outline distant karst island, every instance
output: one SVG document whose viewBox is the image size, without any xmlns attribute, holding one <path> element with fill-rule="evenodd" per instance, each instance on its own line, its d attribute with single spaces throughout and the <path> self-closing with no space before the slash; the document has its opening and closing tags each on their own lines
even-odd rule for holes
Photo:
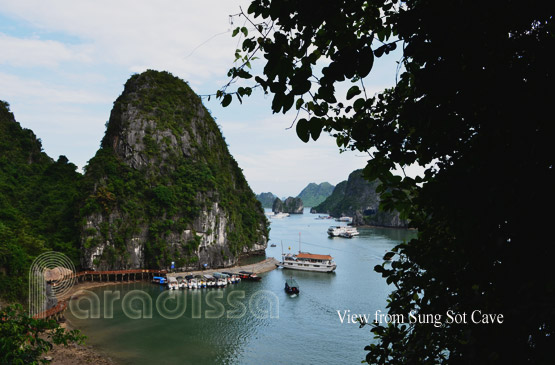
<svg viewBox="0 0 555 365">
<path fill-rule="evenodd" d="M 272 211 L 275 213 L 303 214 L 304 207 L 303 203 L 301 199 L 297 197 L 289 197 L 283 201 L 278 198 L 275 199 L 272 206 Z"/>
<path fill-rule="evenodd" d="M 327 182 L 325 182 L 318 184 L 312 182 L 307 185 L 296 197 L 302 199 L 303 206 L 308 207 L 313 207 L 323 202 L 326 198 L 332 194 L 334 186 Z M 264 192 L 255 196 L 260 202 L 264 208 L 273 208 L 274 201 L 278 196 L 270 192 Z"/>
<path fill-rule="evenodd" d="M 324 201 L 311 209 L 311 213 L 321 213 L 328 214 L 337 218 L 344 216 L 348 216 L 353 218 L 352 225 L 369 225 L 389 227 L 408 228 L 408 221 L 400 219 L 399 212 L 387 212 L 379 209 L 380 199 L 380 194 L 376 192 L 376 187 L 380 184 L 376 180 L 371 182 L 367 181 L 362 175 L 362 170 L 360 169 L 352 172 L 346 181 L 340 182 L 334 189 L 332 194 Z"/>
</svg>

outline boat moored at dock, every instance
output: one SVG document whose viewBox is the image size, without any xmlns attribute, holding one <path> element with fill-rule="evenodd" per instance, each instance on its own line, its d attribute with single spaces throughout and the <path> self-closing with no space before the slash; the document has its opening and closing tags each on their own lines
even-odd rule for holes
<svg viewBox="0 0 555 365">
<path fill-rule="evenodd" d="M 236 273 L 230 272 L 222 272 L 222 274 L 225 274 L 229 276 L 228 278 L 228 282 L 232 284 L 238 283 L 240 280 L 240 279 Z"/>
<path fill-rule="evenodd" d="M 257 276 L 255 273 L 246 271 L 240 271 L 239 273 L 239 277 L 241 280 L 256 281 L 260 281 L 261 279 L 261 277 Z"/>
<path fill-rule="evenodd" d="M 163 285 L 165 285 L 167 283 L 167 279 L 164 277 L 158 276 L 154 276 L 152 280 L 152 283 Z"/>
<path fill-rule="evenodd" d="M 327 255 L 313 254 L 305 252 L 300 252 L 296 254 L 287 253 L 282 255 L 282 261 L 276 266 L 286 269 L 320 272 L 333 272 L 337 266 L 333 260 L 333 256 Z"/>
<path fill-rule="evenodd" d="M 169 290 L 175 290 L 179 289 L 179 285 L 176 277 L 171 276 L 169 277 L 168 278 L 168 282 L 167 286 Z"/>
</svg>

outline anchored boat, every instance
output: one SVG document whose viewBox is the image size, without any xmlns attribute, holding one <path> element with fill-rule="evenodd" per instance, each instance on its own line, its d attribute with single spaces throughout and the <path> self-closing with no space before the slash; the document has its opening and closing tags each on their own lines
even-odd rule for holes
<svg viewBox="0 0 555 365">
<path fill-rule="evenodd" d="M 239 274 L 239 276 L 241 280 L 256 281 L 260 281 L 261 279 L 262 278 L 258 276 L 252 272 L 244 271 L 240 271 Z"/>
<path fill-rule="evenodd" d="M 291 216 L 290 215 L 289 213 L 276 213 L 274 214 L 269 216 L 270 218 L 275 219 L 279 219 L 287 217 Z"/>
<path fill-rule="evenodd" d="M 162 285 L 166 284 L 166 280 L 167 281 L 165 277 L 158 276 L 154 276 L 152 280 L 152 283 L 160 284 Z"/>
<path fill-rule="evenodd" d="M 340 236 L 342 237 L 351 238 L 354 236 L 359 235 L 359 233 L 356 227 L 346 226 L 333 226 L 329 227 L 327 232 L 330 237 Z"/>
<path fill-rule="evenodd" d="M 336 219 L 335 220 L 339 222 L 346 222 L 351 223 L 352 221 L 352 217 L 344 216 L 342 217 L 340 217 Z"/>
<path fill-rule="evenodd" d="M 168 277 L 168 284 L 167 288 L 170 290 L 175 290 L 179 289 L 179 285 L 177 280 L 176 277 Z"/>
<path fill-rule="evenodd" d="M 327 255 L 313 254 L 305 252 L 300 252 L 297 254 L 292 254 L 290 253 L 282 255 L 282 262 L 276 265 L 285 269 L 290 269 L 306 271 L 325 272 L 333 272 L 337 266 L 333 260 L 333 256 Z"/>
<path fill-rule="evenodd" d="M 301 251 L 301 238 L 299 233 L 299 254 L 286 253 L 288 254 L 283 253 L 283 246 L 282 249 L 282 261 L 275 265 L 285 269 L 289 269 L 306 271 L 325 272 L 333 272 L 337 266 L 334 261 L 332 256 L 328 255 L 313 254 L 311 253 Z"/>
</svg>

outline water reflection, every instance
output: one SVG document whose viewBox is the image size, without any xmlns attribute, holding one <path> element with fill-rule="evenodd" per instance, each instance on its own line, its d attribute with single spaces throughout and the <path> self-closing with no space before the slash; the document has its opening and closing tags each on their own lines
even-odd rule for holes
<svg viewBox="0 0 555 365">
<path fill-rule="evenodd" d="M 135 283 L 109 286 L 91 290 L 103 300 L 105 291 L 120 291 L 120 299 L 113 304 L 113 318 L 79 319 L 67 313 L 68 320 L 90 337 L 88 343 L 106 352 L 121 363 L 148 364 L 156 362 L 187 364 L 210 363 L 230 364 L 291 363 L 293 358 L 295 363 L 358 363 L 365 357 L 364 346 L 370 343 L 372 336 L 366 328 L 361 330 L 356 324 L 341 323 L 337 311 L 349 310 L 353 313 L 371 313 L 385 309 L 385 300 L 391 289 L 372 267 L 382 262 L 383 254 L 397 244 L 414 236 L 416 232 L 391 229 L 360 229 L 360 236 L 350 239 L 328 239 L 326 231 L 331 222 L 313 219 L 316 215 L 305 214 L 271 222 L 271 241 L 277 247 L 268 247 L 266 256 L 279 258 L 282 250 L 296 252 L 299 248 L 299 232 L 301 249 L 308 252 L 333 255 L 338 266 L 335 273 L 318 273 L 278 269 L 262 275 L 262 282 L 244 282 L 221 289 L 208 289 L 170 292 L 150 283 Z M 152 318 L 131 319 L 124 311 L 121 305 L 126 294 L 137 290 L 143 292 L 152 298 L 153 308 Z M 289 296 L 284 290 L 285 280 L 292 276 L 300 285 L 300 294 L 296 297 Z M 141 311 L 144 303 L 140 300 L 130 300 L 130 310 Z M 166 317 L 156 309 L 157 299 L 163 300 Z M 104 302 L 99 313 L 104 314 Z"/>
</svg>

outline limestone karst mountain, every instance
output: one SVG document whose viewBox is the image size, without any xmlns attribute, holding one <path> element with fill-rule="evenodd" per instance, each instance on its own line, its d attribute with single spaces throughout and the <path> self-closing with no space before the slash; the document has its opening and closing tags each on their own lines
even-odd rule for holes
<svg viewBox="0 0 555 365">
<path fill-rule="evenodd" d="M 297 197 L 296 198 L 288 197 L 283 201 L 276 197 L 272 206 L 272 211 L 275 213 L 303 214 L 304 205 L 301 199 Z"/>
<path fill-rule="evenodd" d="M 83 251 L 82 266 L 88 268 L 110 268 L 169 267 L 173 261 L 176 268 L 217 267 L 233 265 L 241 255 L 264 250 L 267 244 L 268 230 L 263 210 L 228 149 L 220 130 L 197 96 L 185 82 L 168 73 L 149 70 L 131 77 L 125 85 L 124 91 L 115 102 L 100 149 L 87 165 L 84 181 L 87 197 L 81 209 L 81 242 Z"/>
<path fill-rule="evenodd" d="M 310 207 L 314 207 L 321 203 L 328 197 L 331 195 L 334 189 L 334 186 L 327 182 L 325 182 L 318 184 L 314 183 L 310 183 L 301 191 L 297 197 L 301 198 L 303 202 L 304 206 Z"/>
<path fill-rule="evenodd" d="M 362 174 L 362 170 L 355 170 L 349 175 L 348 180 L 338 183 L 333 192 L 325 201 L 310 210 L 314 213 L 324 213 L 329 214 L 335 217 L 348 216 L 353 217 L 353 225 L 370 225 L 390 227 L 400 227 L 404 228 L 408 226 L 408 222 L 401 219 L 398 212 L 386 212 L 379 209 L 380 201 L 380 194 L 376 193 L 376 188 L 379 184 L 378 180 L 370 182 L 363 178 Z"/>
</svg>

